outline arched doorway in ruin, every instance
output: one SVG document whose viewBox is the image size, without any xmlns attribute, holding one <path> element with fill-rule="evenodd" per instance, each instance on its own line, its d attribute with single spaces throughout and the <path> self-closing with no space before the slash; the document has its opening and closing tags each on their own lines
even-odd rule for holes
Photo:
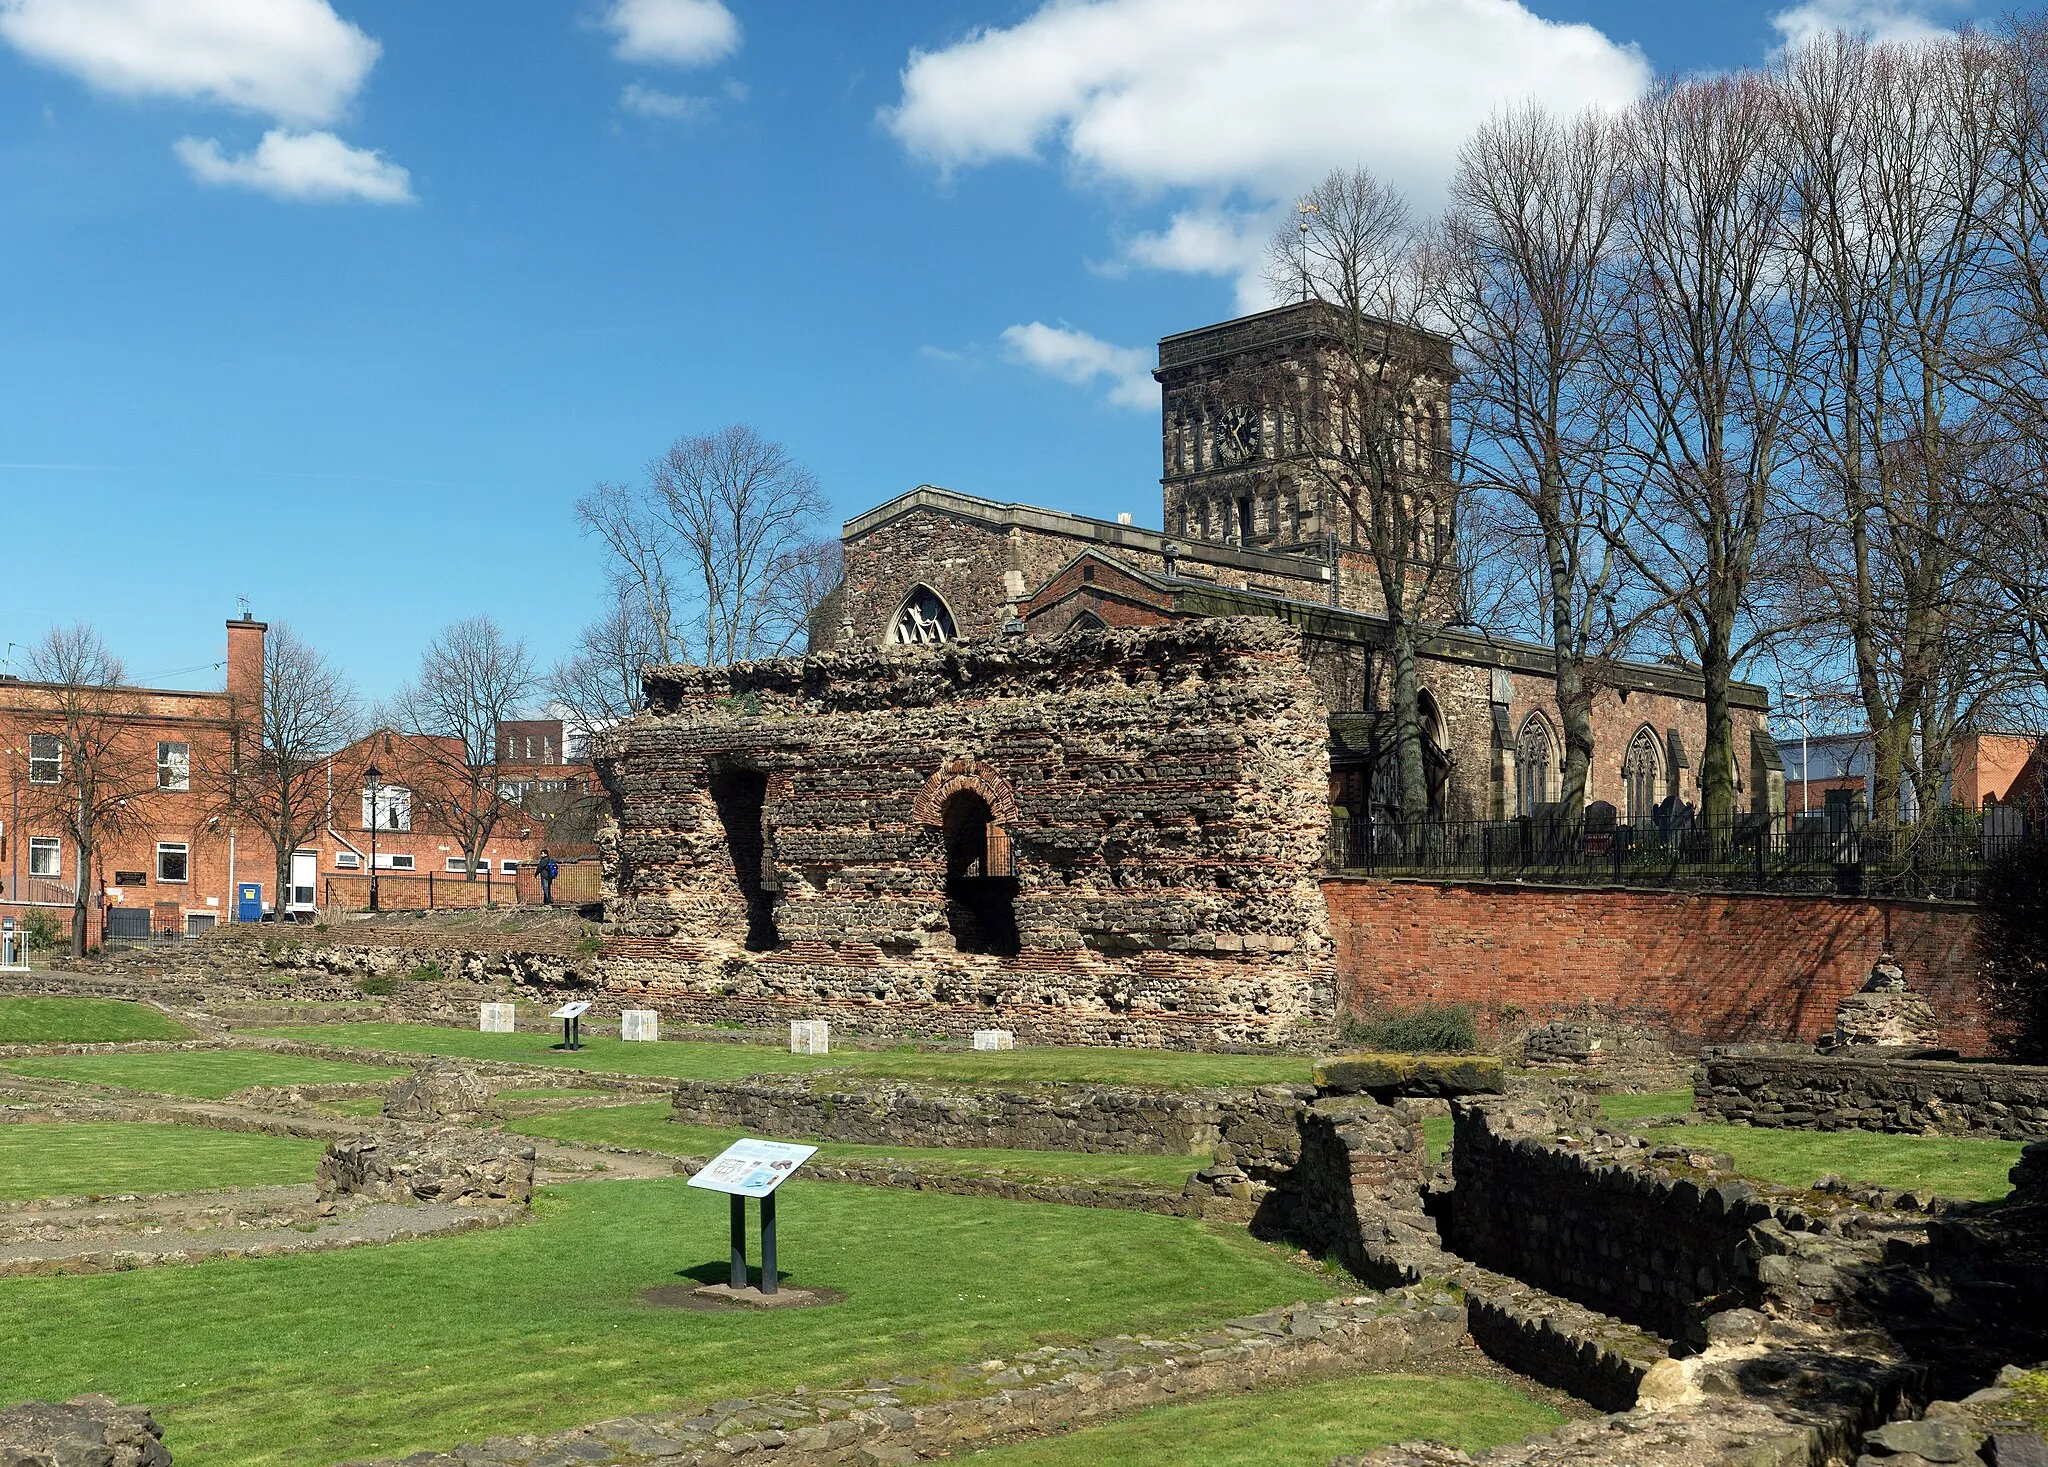
<svg viewBox="0 0 2048 1467">
<path fill-rule="evenodd" d="M 1007 782 L 991 772 L 978 768 L 972 755 L 950 758 L 926 783 L 912 805 L 917 822 L 938 832 L 944 854 L 944 906 L 946 922 L 960 952 L 1013 956 L 1022 948 L 1015 907 L 1020 887 L 1014 868 L 1010 830 L 1019 815 L 1015 794 Z"/>
</svg>

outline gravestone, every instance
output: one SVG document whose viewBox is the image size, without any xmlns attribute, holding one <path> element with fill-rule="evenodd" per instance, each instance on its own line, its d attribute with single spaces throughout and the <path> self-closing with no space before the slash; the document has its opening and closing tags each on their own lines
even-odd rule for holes
<svg viewBox="0 0 2048 1467">
<path fill-rule="evenodd" d="M 829 1053 L 829 1024 L 824 1020 L 801 1020 L 790 1022 L 790 1052 L 794 1054 L 823 1055 Z"/>
<path fill-rule="evenodd" d="M 651 1010 L 637 1010 L 627 1009 L 621 1011 L 621 1039 L 627 1041 L 658 1041 L 658 1012 Z"/>
<path fill-rule="evenodd" d="M 998 1029 L 983 1029 L 972 1031 L 972 1049 L 979 1051 L 991 1051 L 1012 1050 L 1016 1049 L 1014 1032 Z"/>
<path fill-rule="evenodd" d="M 516 1033 L 516 1006 L 509 1003 L 486 1003 L 480 1004 L 479 1031 L 487 1033 Z"/>
</svg>

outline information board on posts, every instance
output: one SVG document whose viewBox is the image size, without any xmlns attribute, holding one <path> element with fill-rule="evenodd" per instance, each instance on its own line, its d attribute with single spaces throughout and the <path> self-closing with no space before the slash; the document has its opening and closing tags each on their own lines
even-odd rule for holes
<svg viewBox="0 0 2048 1467">
<path fill-rule="evenodd" d="M 734 1143 L 688 1180 L 688 1186 L 744 1197 L 767 1197 L 816 1152 L 817 1147 L 744 1138 Z"/>
</svg>

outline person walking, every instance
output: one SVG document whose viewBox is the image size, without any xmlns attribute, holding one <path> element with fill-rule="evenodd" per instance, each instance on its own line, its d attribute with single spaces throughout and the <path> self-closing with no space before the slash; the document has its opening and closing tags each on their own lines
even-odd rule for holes
<svg viewBox="0 0 2048 1467">
<path fill-rule="evenodd" d="M 559 872 L 558 864 L 545 848 L 541 851 L 536 871 L 541 884 L 544 905 L 552 906 L 552 885 Z"/>
</svg>

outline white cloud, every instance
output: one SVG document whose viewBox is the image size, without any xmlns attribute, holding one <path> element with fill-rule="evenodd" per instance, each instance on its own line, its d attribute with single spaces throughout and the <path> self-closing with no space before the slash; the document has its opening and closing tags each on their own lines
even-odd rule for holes
<svg viewBox="0 0 2048 1467">
<path fill-rule="evenodd" d="M 1265 248 L 1281 216 L 1279 209 L 1249 211 L 1210 206 L 1197 206 L 1175 212 L 1164 231 L 1141 233 L 1123 243 L 1122 262 L 1166 271 L 1227 277 L 1236 280 L 1239 308 L 1250 312 L 1272 304 L 1262 277 Z"/>
<path fill-rule="evenodd" d="M 1290 0 L 1284 5 L 1251 5 L 1239 0 L 1049 0 L 1035 14 L 1009 29 L 984 28 L 944 50 L 913 52 L 902 76 L 903 98 L 882 119 L 911 153 L 945 170 L 1059 152 L 1082 174 L 1119 185 L 1243 192 L 1262 202 L 1290 196 L 1335 166 L 1366 165 L 1383 177 L 1424 195 L 1440 191 L 1466 133 L 1501 103 L 1530 98 L 1564 110 L 1625 104 L 1646 88 L 1651 69 L 1636 49 L 1617 45 L 1591 26 L 1546 22 L 1513 0 Z"/>
<path fill-rule="evenodd" d="M 1919 42 L 1938 38 L 1950 32 L 1928 12 L 1957 9 L 1958 0 L 1808 0 L 1769 17 L 1788 48 L 1795 48 L 1819 36 L 1841 30 L 1883 42 Z"/>
<path fill-rule="evenodd" d="M 691 67 L 711 65 L 739 51 L 742 37 L 738 21 L 720 0 L 616 0 L 604 17 L 603 25 L 618 37 L 613 51 L 623 60 Z"/>
<path fill-rule="evenodd" d="M 125 96 L 178 98 L 242 108 L 300 126 L 332 122 L 349 106 L 380 53 L 379 43 L 339 17 L 325 0 L 0 0 L 0 37 L 31 59 L 71 74 L 101 90 Z"/>
<path fill-rule="evenodd" d="M 330 132 L 295 133 L 272 128 L 253 151 L 234 158 L 225 154 L 217 140 L 186 137 L 175 142 L 173 149 L 199 181 L 214 186 L 246 187 L 285 200 L 316 202 L 363 201 L 387 204 L 413 202 L 408 171 L 373 150 L 352 147 Z"/>
<path fill-rule="evenodd" d="M 673 93 L 638 83 L 626 85 L 621 94 L 620 105 L 626 110 L 645 118 L 668 121 L 692 121 L 709 114 L 714 104 L 710 98 Z"/>
<path fill-rule="evenodd" d="M 1077 386 L 1093 386 L 1100 378 L 1108 381 L 1107 401 L 1119 407 L 1157 411 L 1160 391 L 1151 375 L 1152 357 L 1146 349 L 1119 347 L 1081 331 L 1034 322 L 1024 325 L 1013 325 L 1003 330 L 1002 339 L 1007 356 L 1013 361 Z"/>
</svg>

